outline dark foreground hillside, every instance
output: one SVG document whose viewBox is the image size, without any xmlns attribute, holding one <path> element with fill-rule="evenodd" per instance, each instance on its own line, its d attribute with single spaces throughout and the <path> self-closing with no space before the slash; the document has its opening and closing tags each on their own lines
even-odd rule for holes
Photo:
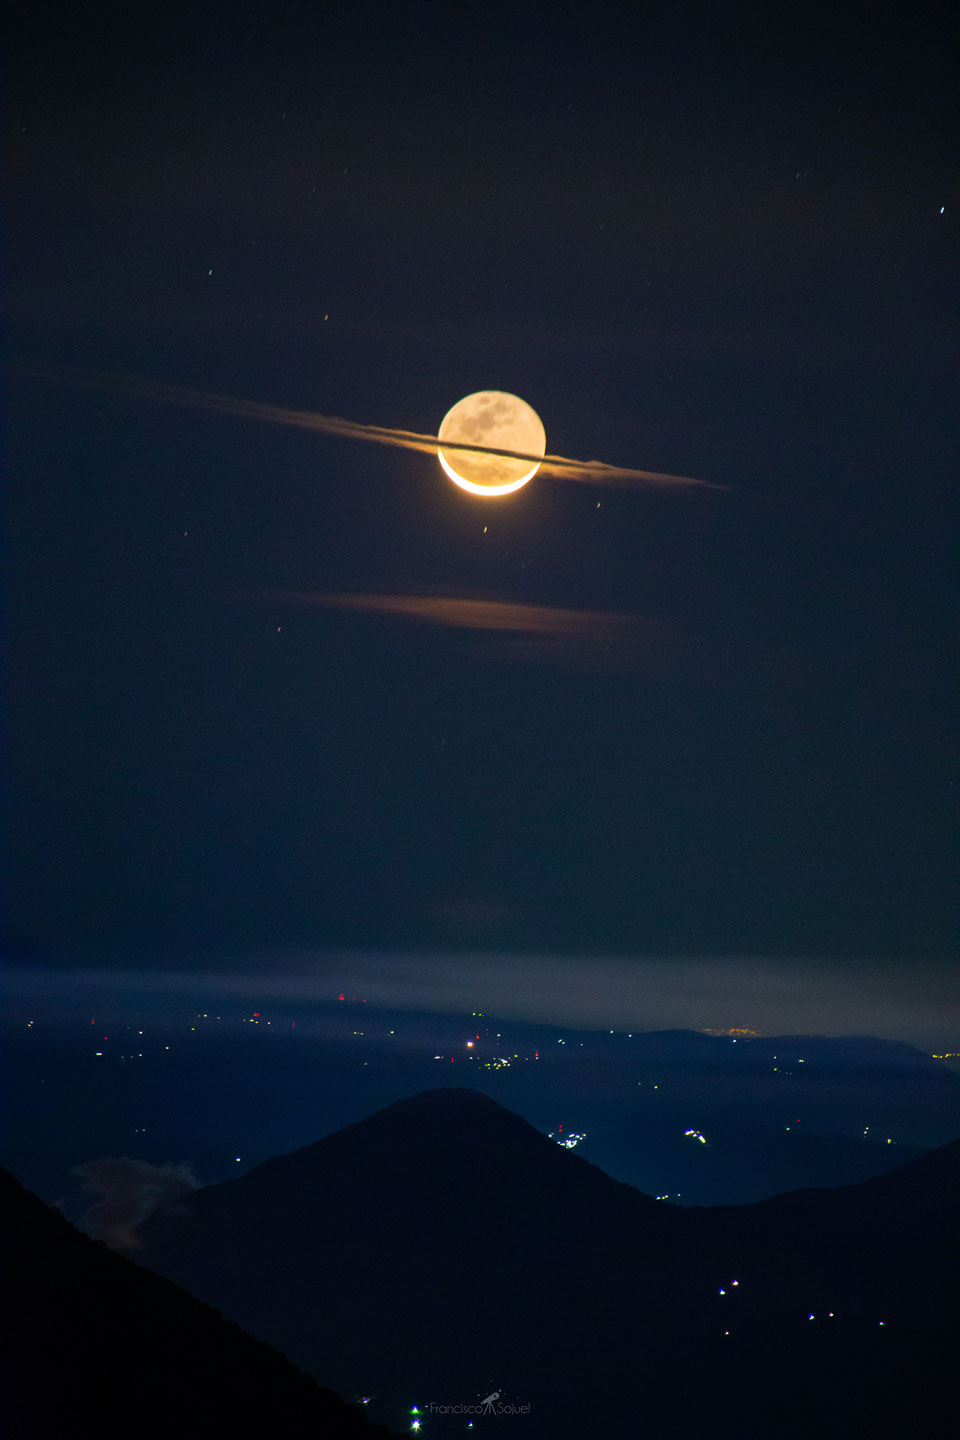
<svg viewBox="0 0 960 1440">
<path fill-rule="evenodd" d="M 297 1369 L 280 1354 L 166 1280 L 137 1266 L 75 1230 L 66 1220 L 0 1170 L 0 1200 L 3 1218 L 3 1365 L 0 1431 L 9 1440 L 65 1440 L 92 1435 L 106 1440 L 162 1440 L 254 1434 L 273 1437 L 308 1437 L 312 1440 L 388 1440 L 388 1433 Z"/>
<path fill-rule="evenodd" d="M 430 1417 L 429 1434 L 457 1434 L 465 1423 L 425 1410 L 425 1406 L 469 1404 L 493 1391 L 530 1412 L 476 1421 L 473 1434 L 510 1433 L 519 1440 L 563 1440 L 588 1434 L 608 1439 L 705 1440 L 911 1435 L 945 1410 L 956 1330 L 956 1204 L 960 1145 L 945 1147 L 873 1181 L 838 1190 L 797 1192 L 752 1206 L 688 1210 L 659 1203 L 610 1178 L 477 1091 L 444 1089 L 405 1100 L 300 1152 L 268 1162 L 241 1178 L 201 1190 L 145 1223 L 140 1258 L 207 1300 L 343 1391 L 374 1393 L 392 1424 L 413 1401 Z"/>
</svg>

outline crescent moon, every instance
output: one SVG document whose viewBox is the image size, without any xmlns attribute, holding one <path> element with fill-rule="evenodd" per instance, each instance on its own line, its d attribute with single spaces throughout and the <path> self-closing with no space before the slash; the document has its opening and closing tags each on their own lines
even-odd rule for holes
<svg viewBox="0 0 960 1440">
<path fill-rule="evenodd" d="M 540 468 L 540 459 L 530 467 L 530 458 L 520 458 L 517 454 L 543 457 L 546 445 L 545 431 L 540 418 L 530 405 L 512 393 L 488 390 L 473 393 L 458 401 L 445 415 L 439 428 L 438 439 L 453 448 L 459 445 L 480 446 L 509 453 L 495 454 L 458 450 L 454 456 L 438 447 L 437 454 L 440 465 L 453 482 L 470 493 L 486 497 L 502 496 L 515 492 L 530 481 Z"/>
</svg>

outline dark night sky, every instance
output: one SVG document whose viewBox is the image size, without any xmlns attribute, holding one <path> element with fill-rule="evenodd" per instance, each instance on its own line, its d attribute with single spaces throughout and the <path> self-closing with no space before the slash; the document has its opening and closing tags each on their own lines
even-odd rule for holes
<svg viewBox="0 0 960 1440">
<path fill-rule="evenodd" d="M 956 228 L 945 123 L 951 88 L 946 31 L 929 7 L 630 7 L 558 20 L 555 7 L 222 6 L 165 4 L 101 14 L 33 6 L 17 24 L 8 80 L 7 352 L 42 377 L 11 369 L 7 381 L 7 868 L 11 933 L 21 951 L 65 963 L 144 949 L 213 957 L 243 948 L 351 946 L 654 955 L 877 956 L 908 965 L 950 953 L 948 712 L 950 271 Z M 542 415 L 551 452 L 707 478 L 726 490 L 601 488 L 541 477 L 508 501 L 475 500 L 453 489 L 431 458 L 70 385 L 62 366 L 137 376 L 431 433 L 454 400 L 482 387 L 516 391 Z M 443 626 L 379 612 L 378 594 L 446 599 Z M 460 625 L 462 599 L 499 601 L 492 628 Z M 365 611 L 314 602 L 339 593 L 369 597 Z M 559 607 L 544 631 L 525 607 Z"/>
</svg>

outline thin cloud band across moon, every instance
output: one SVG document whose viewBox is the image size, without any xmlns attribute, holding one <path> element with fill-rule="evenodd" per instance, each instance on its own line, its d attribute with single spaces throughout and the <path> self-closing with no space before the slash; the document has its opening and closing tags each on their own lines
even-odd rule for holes
<svg viewBox="0 0 960 1440">
<path fill-rule="evenodd" d="M 211 410 L 222 414 L 436 455 L 446 475 L 465 491 L 490 498 L 516 492 L 538 473 L 596 484 L 646 484 L 676 487 L 726 488 L 704 480 L 591 460 L 585 461 L 545 453 L 545 430 L 538 414 L 520 397 L 500 391 L 479 391 L 464 398 L 447 410 L 436 436 L 357 422 L 317 412 L 300 410 L 133 377 L 61 368 L 51 369 L 15 363 L 9 368 L 36 378 L 64 381 L 84 387 L 158 402 Z"/>
</svg>

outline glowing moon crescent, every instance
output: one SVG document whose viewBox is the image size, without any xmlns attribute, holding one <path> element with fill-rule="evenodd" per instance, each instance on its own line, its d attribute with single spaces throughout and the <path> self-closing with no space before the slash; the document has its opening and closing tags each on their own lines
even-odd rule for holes
<svg viewBox="0 0 960 1440">
<path fill-rule="evenodd" d="M 540 456 L 545 454 L 545 431 L 540 418 L 530 405 L 515 395 L 498 391 L 480 391 L 463 398 L 448 411 L 439 428 L 438 439 L 442 442 L 477 445 Z M 445 454 L 443 448 L 438 448 L 438 460 L 449 478 L 466 491 L 480 496 L 502 496 L 518 490 L 534 476 L 541 464 L 505 455 L 493 455 L 454 450 Z"/>
</svg>

